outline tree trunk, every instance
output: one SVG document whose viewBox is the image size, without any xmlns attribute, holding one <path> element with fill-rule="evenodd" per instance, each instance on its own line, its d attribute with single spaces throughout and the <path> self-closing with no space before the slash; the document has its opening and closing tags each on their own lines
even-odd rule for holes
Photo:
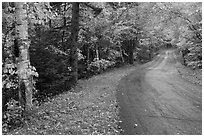
<svg viewBox="0 0 204 137">
<path fill-rule="evenodd" d="M 52 21 L 53 20 L 49 19 L 49 28 L 53 27 L 52 26 Z"/>
<path fill-rule="evenodd" d="M 98 45 L 96 43 L 95 49 L 96 53 L 96 58 L 98 62 L 99 59 L 99 54 Z"/>
<path fill-rule="evenodd" d="M 150 38 L 149 53 L 149 58 L 151 61 L 152 55 L 152 39 Z"/>
<path fill-rule="evenodd" d="M 66 25 L 66 2 L 64 2 L 64 9 L 63 22 L 64 28 Z"/>
<path fill-rule="evenodd" d="M 33 105 L 32 102 L 32 98 L 33 84 L 31 74 L 29 74 L 30 65 L 29 50 L 30 43 L 28 37 L 28 29 L 26 3 L 24 2 L 15 2 L 15 15 L 16 21 L 15 28 L 17 44 L 19 49 L 19 55 L 17 68 L 19 80 L 19 84 L 24 86 L 26 104 L 25 105 L 25 109 L 26 111 L 30 111 L 31 110 Z M 23 94 L 19 94 L 20 96 Z M 22 92 L 22 91 L 23 90 L 19 91 Z"/>
<path fill-rule="evenodd" d="M 134 64 L 134 60 L 133 51 L 130 51 L 129 56 L 129 64 Z M 131 47 L 132 47 L 132 46 L 131 45 Z"/>
<path fill-rule="evenodd" d="M 66 52 L 67 49 L 65 48 L 67 48 L 66 45 L 67 44 L 64 44 L 65 31 L 63 28 L 62 35 L 62 47 L 64 52 Z M 63 26 L 65 29 L 66 25 L 66 2 L 64 2 L 64 9 L 63 22 Z"/>
<path fill-rule="evenodd" d="M 121 45 L 119 45 L 120 51 L 122 62 L 123 63 L 124 63 L 124 59 L 122 51 L 122 49 Z"/>
<path fill-rule="evenodd" d="M 90 49 L 88 45 L 87 47 L 87 64 L 91 63 L 90 62 Z"/>
<path fill-rule="evenodd" d="M 129 52 L 129 64 L 134 64 L 134 54 L 133 56 L 134 50 L 134 44 L 132 40 L 131 40 L 128 42 L 129 46 L 129 50 L 128 48 Z"/>
<path fill-rule="evenodd" d="M 71 29 L 71 54 L 70 61 L 72 69 L 71 74 L 72 72 L 72 77 L 71 79 L 74 85 L 75 84 L 77 83 L 78 75 L 78 56 L 77 49 L 78 45 L 77 42 L 79 27 L 79 4 L 78 2 L 74 2 L 73 4 L 72 2 L 72 12 Z"/>
</svg>

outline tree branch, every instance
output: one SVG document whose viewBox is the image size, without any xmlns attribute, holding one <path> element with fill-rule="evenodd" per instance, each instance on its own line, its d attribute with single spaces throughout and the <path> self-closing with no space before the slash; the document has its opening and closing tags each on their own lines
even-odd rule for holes
<svg viewBox="0 0 204 137">
<path fill-rule="evenodd" d="M 96 7 L 92 5 L 89 4 L 91 3 L 84 3 L 86 6 L 90 8 L 94 11 L 95 17 L 100 14 L 103 9 L 101 8 Z"/>
</svg>

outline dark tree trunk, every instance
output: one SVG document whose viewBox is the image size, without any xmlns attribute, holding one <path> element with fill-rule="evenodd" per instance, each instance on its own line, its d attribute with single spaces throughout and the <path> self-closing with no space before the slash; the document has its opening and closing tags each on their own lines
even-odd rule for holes
<svg viewBox="0 0 204 137">
<path fill-rule="evenodd" d="M 65 31 L 63 28 L 62 34 L 61 41 L 63 42 L 61 43 L 63 51 L 66 52 L 67 48 L 65 42 L 64 44 Z M 66 26 L 66 1 L 64 4 L 64 9 L 63 22 L 63 27 L 64 29 Z"/>
<path fill-rule="evenodd" d="M 90 62 L 90 49 L 88 45 L 87 47 L 87 64 L 91 63 Z"/>
<path fill-rule="evenodd" d="M 49 19 L 49 28 L 53 27 L 52 26 L 52 21 L 53 20 Z"/>
<path fill-rule="evenodd" d="M 71 79 L 74 85 L 75 84 L 77 83 L 78 75 L 78 56 L 77 49 L 78 45 L 77 41 L 79 28 L 79 4 L 78 2 L 74 2 L 73 4 L 72 2 L 72 12 L 71 29 L 71 52 L 70 63 L 72 68 L 71 75 L 72 73 L 72 77 Z"/>
<path fill-rule="evenodd" d="M 135 44 L 133 40 L 129 40 L 128 43 L 128 49 L 129 53 L 128 51 L 129 55 L 128 54 L 129 58 L 129 64 L 133 64 L 134 62 L 134 57 L 133 53 L 134 55 Z"/>
<path fill-rule="evenodd" d="M 134 46 L 132 42 L 130 42 L 129 48 L 130 46 L 129 53 L 129 64 L 133 64 L 134 62 L 134 55 L 133 57 L 134 50 Z"/>
</svg>

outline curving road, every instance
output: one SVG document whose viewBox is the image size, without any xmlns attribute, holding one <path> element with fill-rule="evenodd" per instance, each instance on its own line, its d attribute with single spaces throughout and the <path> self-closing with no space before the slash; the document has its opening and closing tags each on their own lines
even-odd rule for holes
<svg viewBox="0 0 204 137">
<path fill-rule="evenodd" d="M 143 134 L 154 135 L 161 134 L 165 135 L 184 134 L 188 135 L 191 134 L 202 134 L 202 90 L 201 86 L 197 86 L 180 78 L 175 66 L 177 62 L 176 57 L 173 50 L 166 50 L 157 55 L 153 61 L 139 67 L 135 71 L 124 78 L 120 82 L 118 86 L 118 90 L 117 97 L 119 102 L 120 110 L 120 118 L 121 120 L 119 124 L 123 130 L 122 134 L 128 135 L 135 134 Z"/>
</svg>

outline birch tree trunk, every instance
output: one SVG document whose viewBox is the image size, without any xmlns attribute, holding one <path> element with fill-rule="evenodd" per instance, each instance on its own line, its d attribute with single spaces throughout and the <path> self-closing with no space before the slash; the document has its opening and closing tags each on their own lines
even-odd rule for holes
<svg viewBox="0 0 204 137">
<path fill-rule="evenodd" d="M 29 50 L 30 42 L 28 38 L 28 28 L 26 4 L 25 2 L 15 2 L 15 19 L 16 17 L 15 31 L 17 43 L 19 50 L 19 57 L 17 60 L 18 67 L 17 68 L 19 80 L 19 86 L 23 85 L 25 93 L 25 109 L 26 111 L 30 111 L 31 110 L 33 105 L 32 102 L 32 98 L 33 86 L 32 77 L 29 72 L 30 66 Z M 19 91 L 22 92 L 22 90 Z"/>
<path fill-rule="evenodd" d="M 98 45 L 97 43 L 95 47 L 96 55 L 96 59 L 98 62 L 99 58 L 99 54 Z"/>
<path fill-rule="evenodd" d="M 78 46 L 77 41 L 78 37 L 79 25 L 79 3 L 77 2 L 73 2 L 72 5 L 72 12 L 71 29 L 71 54 L 70 61 L 72 69 L 71 74 L 72 72 L 72 81 L 74 85 L 77 81 L 78 77 L 78 57 L 77 48 Z"/>
</svg>

